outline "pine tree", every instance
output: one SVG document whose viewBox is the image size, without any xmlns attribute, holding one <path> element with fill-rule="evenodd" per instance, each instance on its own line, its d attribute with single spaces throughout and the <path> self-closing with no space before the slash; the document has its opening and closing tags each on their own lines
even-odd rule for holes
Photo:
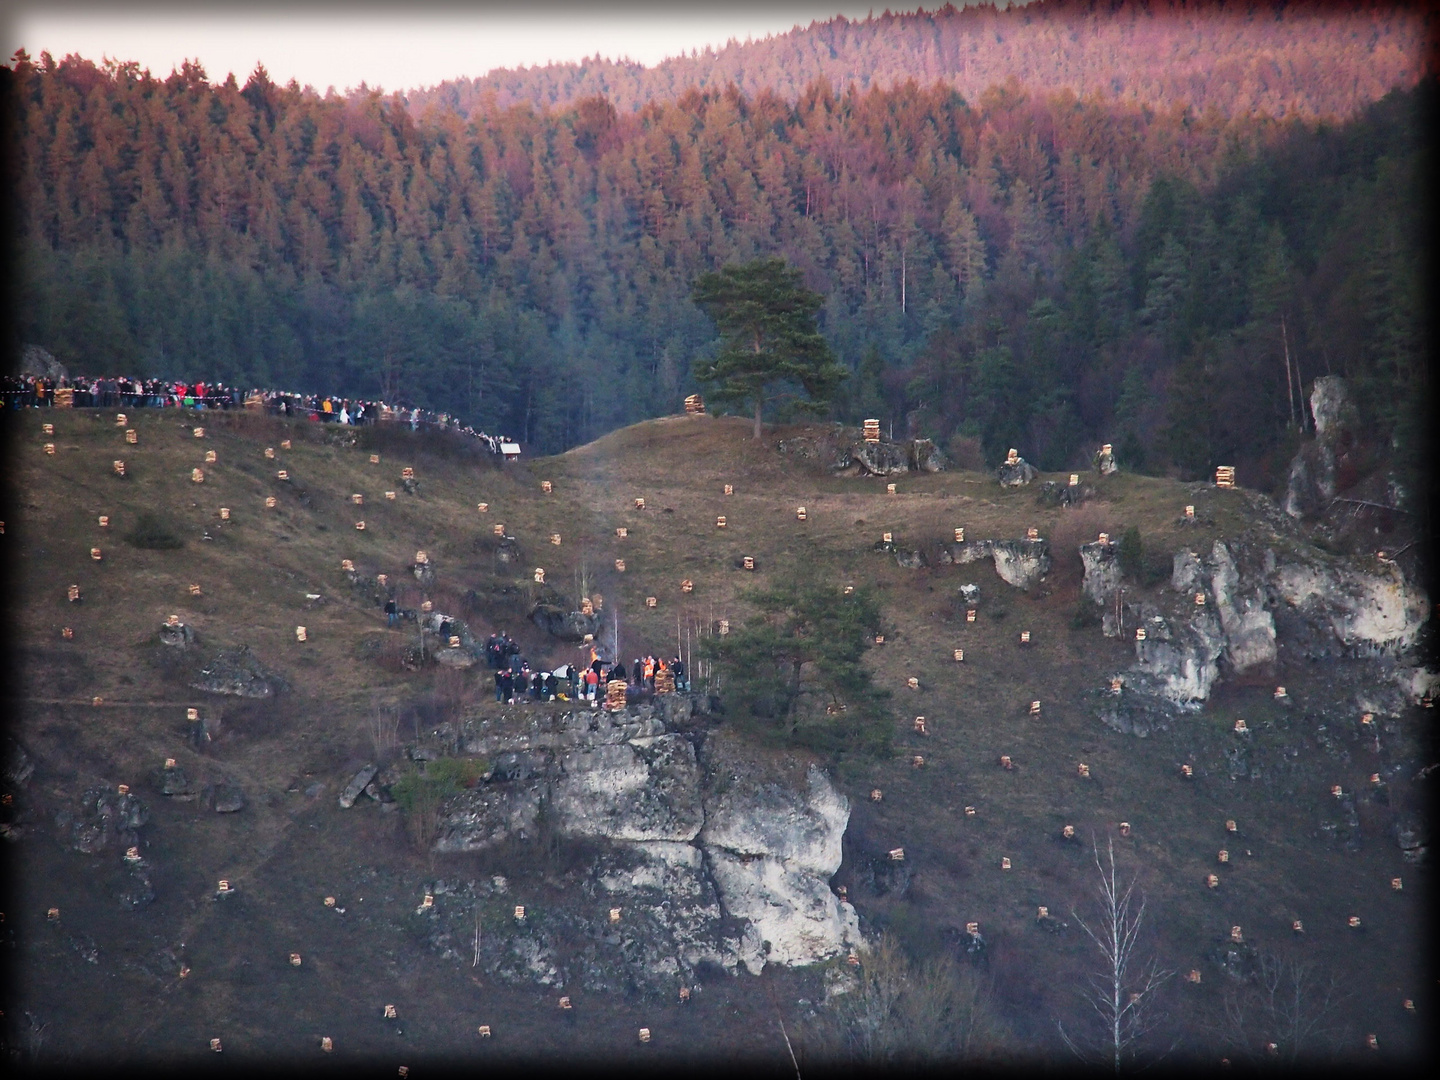
<svg viewBox="0 0 1440 1080">
<path fill-rule="evenodd" d="M 721 333 L 721 344 L 715 359 L 696 368 L 699 380 L 716 385 L 719 400 L 754 402 L 754 439 L 761 438 L 762 413 L 768 388 L 777 383 L 801 387 L 809 399 L 796 404 L 810 412 L 828 408 L 830 396 L 845 375 L 814 322 L 824 298 L 804 287 L 800 272 L 778 258 L 766 258 L 739 265 L 730 265 L 696 279 L 692 295 L 695 303 L 709 314 Z"/>
</svg>

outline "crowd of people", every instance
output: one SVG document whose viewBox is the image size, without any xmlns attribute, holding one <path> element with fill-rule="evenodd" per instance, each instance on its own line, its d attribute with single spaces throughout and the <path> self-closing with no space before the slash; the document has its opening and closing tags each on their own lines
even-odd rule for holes
<svg viewBox="0 0 1440 1080">
<path fill-rule="evenodd" d="M 592 648 L 589 667 L 566 664 L 552 671 L 533 670 L 521 654 L 520 646 L 505 633 L 490 635 L 485 647 L 486 664 L 494 673 L 495 700 L 500 703 L 568 701 L 573 700 L 597 703 L 604 698 L 608 682 L 623 681 L 636 698 L 655 694 L 657 677 L 666 671 L 673 675 L 675 689 L 682 692 L 689 689 L 685 665 L 679 655 L 667 660 L 648 655 L 634 659 L 629 672 L 622 662 L 605 660 Z"/>
<path fill-rule="evenodd" d="M 0 375 L 0 396 L 6 408 L 56 407 L 57 396 L 74 408 L 115 408 L 180 407 L 200 410 L 252 407 L 276 416 L 303 417 L 314 421 L 347 425 L 368 425 L 384 420 L 408 424 L 412 431 L 425 427 L 453 431 L 483 441 L 491 453 L 501 454 L 501 444 L 510 440 L 480 432 L 447 413 L 437 413 L 413 407 L 392 406 L 381 401 L 256 389 L 245 392 L 236 387 L 198 381 L 192 383 L 124 377 L 56 377 L 33 375 Z"/>
</svg>

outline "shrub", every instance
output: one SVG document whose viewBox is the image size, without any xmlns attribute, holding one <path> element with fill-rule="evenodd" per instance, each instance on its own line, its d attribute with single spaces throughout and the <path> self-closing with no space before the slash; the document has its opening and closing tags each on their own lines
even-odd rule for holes
<svg viewBox="0 0 1440 1080">
<path fill-rule="evenodd" d="M 1070 622 L 1071 628 L 1078 630 L 1090 628 L 1099 625 L 1102 621 L 1102 610 L 1099 604 L 1087 596 L 1082 595 L 1072 616 Z"/>
<path fill-rule="evenodd" d="M 409 769 L 391 787 L 391 793 L 405 815 L 412 839 L 420 850 L 427 850 L 433 842 L 437 832 L 441 807 L 447 799 L 457 794 L 463 787 L 474 786 L 488 765 L 483 759 L 448 757 L 432 761 L 422 767 Z"/>
<path fill-rule="evenodd" d="M 1117 556 L 1122 573 L 1137 581 L 1143 576 L 1144 562 L 1144 551 L 1143 542 L 1138 527 L 1132 526 L 1124 531 L 1119 542 Z"/>
</svg>

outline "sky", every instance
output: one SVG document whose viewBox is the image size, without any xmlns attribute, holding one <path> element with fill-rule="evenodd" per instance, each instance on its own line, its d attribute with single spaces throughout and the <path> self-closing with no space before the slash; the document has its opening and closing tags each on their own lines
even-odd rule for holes
<svg viewBox="0 0 1440 1080">
<path fill-rule="evenodd" d="M 363 83 L 389 91 L 428 87 L 450 78 L 481 76 L 495 68 L 573 61 L 596 55 L 652 65 L 681 52 L 788 32 L 795 26 L 836 16 L 864 19 L 873 5 L 833 0 L 783 0 L 698 4 L 681 0 L 597 0 L 589 5 L 561 0 L 507 0 L 321 3 L 309 0 L 252 4 L 160 0 L 138 3 L 84 4 L 59 0 L 0 0 L 0 31 L 6 63 L 22 47 L 35 59 L 45 50 L 58 59 L 73 52 L 98 63 L 104 58 L 135 61 L 161 78 L 188 59 L 199 61 L 213 83 L 233 72 L 241 84 L 260 61 L 276 83 L 294 80 L 324 93 L 330 86 L 342 93 Z M 893 11 L 914 11 L 914 5 L 894 4 Z"/>
</svg>

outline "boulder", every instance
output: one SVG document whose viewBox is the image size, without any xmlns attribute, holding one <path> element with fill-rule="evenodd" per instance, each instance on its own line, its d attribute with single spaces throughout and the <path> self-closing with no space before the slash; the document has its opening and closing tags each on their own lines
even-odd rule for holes
<svg viewBox="0 0 1440 1080">
<path fill-rule="evenodd" d="M 194 630 L 187 624 L 182 622 L 174 625 L 167 623 L 161 625 L 159 632 L 160 641 L 164 644 L 171 647 L 184 648 L 194 643 L 195 639 Z"/>
<path fill-rule="evenodd" d="M 1172 565 L 1171 588 L 1178 592 L 1192 595 L 1197 592 L 1204 591 L 1206 586 L 1204 569 L 1199 559 L 1193 551 L 1183 549 L 1173 554 Z"/>
<path fill-rule="evenodd" d="M 476 658 L 468 651 L 462 647 L 446 647 L 438 648 L 433 654 L 433 659 L 440 666 L 452 669 L 461 670 L 469 668 L 476 664 Z"/>
<path fill-rule="evenodd" d="M 905 445 L 887 442 L 869 443 L 861 441 L 852 445 L 848 452 L 850 460 L 859 467 L 863 474 L 875 476 L 885 476 L 905 473 L 910 470 L 910 456 Z"/>
<path fill-rule="evenodd" d="M 1017 457 L 1014 461 L 1008 461 L 1001 464 L 995 472 L 1000 486 L 1008 488 L 1019 487 L 1030 484 L 1038 475 L 1037 470 L 1022 458 Z"/>
<path fill-rule="evenodd" d="M 963 565 L 992 558 L 993 554 L 993 541 L 985 540 L 979 540 L 947 545 L 951 560 L 955 565 Z"/>
<path fill-rule="evenodd" d="M 919 569 L 926 565 L 924 554 L 919 550 L 911 550 L 896 548 L 894 554 L 898 567 L 909 569 Z"/>
<path fill-rule="evenodd" d="M 424 588 L 432 587 L 435 581 L 435 568 L 433 562 L 428 561 L 423 563 L 410 564 L 408 568 L 417 582 Z"/>
<path fill-rule="evenodd" d="M 1096 493 L 1094 488 L 1088 484 L 1071 485 L 1054 481 L 1045 481 L 1041 484 L 1036 501 L 1041 505 L 1055 507 L 1067 507 L 1081 503 L 1093 497 Z"/>
<path fill-rule="evenodd" d="M 130 793 L 120 794 L 116 791 L 91 789 L 82 796 L 78 811 L 63 811 L 57 816 L 56 823 L 73 849 L 89 855 L 113 846 L 126 847 L 136 843 L 135 830 L 148 823 L 148 811 L 136 796 Z"/>
<path fill-rule="evenodd" d="M 1097 715 L 1103 724 L 1120 733 L 1144 738 L 1154 731 L 1167 729 L 1176 711 L 1173 703 L 1156 695 L 1133 689 L 1127 685 L 1118 696 L 1104 692 Z"/>
<path fill-rule="evenodd" d="M 58 381 L 68 377 L 68 370 L 47 350 L 37 345 L 27 343 L 22 346 L 20 358 L 21 374 L 25 376 L 38 376 Z"/>
<path fill-rule="evenodd" d="M 1357 422 L 1357 414 L 1345 380 L 1338 376 L 1325 376 L 1316 379 L 1312 385 L 1310 405 L 1316 439 L 1332 439 L 1346 430 L 1353 430 Z"/>
<path fill-rule="evenodd" d="M 531 621 L 540 628 L 553 636 L 569 641 L 583 641 L 587 635 L 598 636 L 602 625 L 602 616 L 597 613 L 588 615 L 578 611 L 567 611 L 564 607 L 553 604 L 541 603 L 535 606 L 530 615 Z"/>
<path fill-rule="evenodd" d="M 481 851 L 513 837 L 522 837 L 535 834 L 545 793 L 543 786 L 518 783 L 488 783 L 463 791 L 446 805 L 434 847 L 437 852 L 448 853 Z"/>
<path fill-rule="evenodd" d="M 1424 818 L 1411 812 L 1404 812 L 1397 816 L 1393 827 L 1397 846 L 1401 851 L 1403 860 L 1408 863 L 1417 864 L 1425 862 L 1428 849 L 1428 828 Z"/>
<path fill-rule="evenodd" d="M 842 446 L 835 452 L 830 464 L 831 471 L 850 475 L 886 476 L 912 472 L 937 472 L 946 470 L 947 462 L 942 451 L 930 439 L 918 439 L 899 443 L 883 441 L 876 443 L 854 440 Z M 780 443 L 780 451 L 814 458 L 819 448 L 812 440 L 797 438 Z"/>
<path fill-rule="evenodd" d="M 1048 551 L 1048 541 L 1039 540 L 999 540 L 992 542 L 991 550 L 997 575 L 1012 586 L 1027 590 L 1039 581 L 1050 569 L 1051 561 Z"/>
<path fill-rule="evenodd" d="M 159 784 L 162 795 L 169 797 L 183 797 L 194 794 L 194 787 L 182 769 L 177 766 L 170 766 L 162 769 Z"/>
<path fill-rule="evenodd" d="M 1103 608 L 1112 607 L 1114 596 L 1121 586 L 1122 574 L 1118 558 L 1118 546 L 1110 542 L 1103 543 L 1096 542 L 1080 545 L 1079 552 L 1083 567 L 1082 591 L 1084 596 Z M 1106 636 L 1115 637 L 1120 633 L 1119 626 L 1115 624 L 1113 614 L 1109 614 L 1104 630 Z"/>
<path fill-rule="evenodd" d="M 959 592 L 962 602 L 968 605 L 972 605 L 978 603 L 981 593 L 979 586 L 973 583 L 968 583 L 959 587 Z"/>
<path fill-rule="evenodd" d="M 804 787 L 790 779 L 752 777 L 750 782 L 711 785 L 706 792 L 704 827 L 699 836 L 726 912 L 749 922 L 741 958 L 747 969 L 757 974 L 767 961 L 784 965 L 813 963 L 836 955 L 859 940 L 857 917 L 850 905 L 841 905 L 827 883 L 841 863 L 841 839 L 849 819 L 849 804 L 817 766 L 805 769 Z M 723 758 L 716 763 L 723 777 L 727 763 Z"/>
<path fill-rule="evenodd" d="M 376 764 L 367 764 L 358 771 L 342 791 L 339 797 L 339 805 L 343 808 L 351 808 L 359 796 L 371 782 L 379 770 Z"/>
<path fill-rule="evenodd" d="M 3 769 L 0 769 L 0 773 L 7 784 L 17 787 L 25 787 L 35 770 L 34 762 L 20 744 L 7 736 L 5 742 Z"/>
<path fill-rule="evenodd" d="M 199 666 L 189 683 L 190 687 L 209 693 L 255 699 L 268 698 L 287 687 L 284 679 L 264 667 L 245 644 L 232 649 L 221 649 Z"/>
<path fill-rule="evenodd" d="M 496 560 L 503 564 L 519 564 L 523 561 L 521 548 L 515 538 L 507 535 L 499 539 L 496 543 L 494 555 Z"/>
<path fill-rule="evenodd" d="M 122 909 L 128 911 L 138 909 L 147 905 L 155 900 L 155 894 L 149 874 L 142 864 L 131 868 L 121 889 L 117 894 L 117 899 Z"/>
<path fill-rule="evenodd" d="M 932 440 L 926 439 L 916 439 L 909 446 L 909 464 L 911 471 L 932 473 L 946 470 L 947 463 L 944 455 Z"/>
<path fill-rule="evenodd" d="M 1336 495 L 1339 487 L 1339 478 L 1359 452 L 1358 418 L 1345 381 L 1336 375 L 1315 379 L 1310 399 L 1310 407 L 1314 422 L 1315 438 L 1301 446 L 1292 462 L 1284 502 L 1285 512 L 1294 519 L 1322 513 Z"/>
</svg>

